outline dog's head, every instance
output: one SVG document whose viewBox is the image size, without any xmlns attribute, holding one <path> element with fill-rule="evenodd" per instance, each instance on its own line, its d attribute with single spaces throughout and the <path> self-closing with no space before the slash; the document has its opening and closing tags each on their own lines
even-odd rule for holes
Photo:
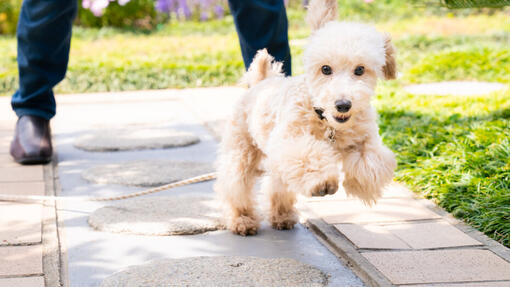
<svg viewBox="0 0 510 287">
<path fill-rule="evenodd" d="M 349 127 L 359 113 L 370 108 L 370 99 L 374 92 L 376 84 L 378 78 L 393 79 L 396 75 L 394 52 L 394 48 L 388 35 L 380 33 L 374 28 L 368 25 L 357 23 L 335 21 L 337 17 L 337 0 L 312 0 L 308 8 L 307 20 L 313 31 L 304 53 L 305 74 L 306 80 L 312 99 L 314 107 L 321 112 L 331 126 L 338 130 Z"/>
</svg>

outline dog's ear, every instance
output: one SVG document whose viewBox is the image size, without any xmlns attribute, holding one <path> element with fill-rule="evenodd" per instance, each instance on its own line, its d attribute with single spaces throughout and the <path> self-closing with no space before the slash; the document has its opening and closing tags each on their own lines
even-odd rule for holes
<svg viewBox="0 0 510 287">
<path fill-rule="evenodd" d="M 337 0 L 311 0 L 307 8 L 308 8 L 307 15 L 306 19 L 312 30 L 314 31 L 322 27 L 328 22 L 336 20 L 338 16 L 337 9 Z"/>
<path fill-rule="evenodd" d="M 391 35 L 387 34 L 383 37 L 385 37 L 384 41 L 385 41 L 384 45 L 385 53 L 385 64 L 383 67 L 383 72 L 385 79 L 389 80 L 390 79 L 395 79 L 397 73 L 396 69 L 395 48 L 391 40 Z"/>
</svg>

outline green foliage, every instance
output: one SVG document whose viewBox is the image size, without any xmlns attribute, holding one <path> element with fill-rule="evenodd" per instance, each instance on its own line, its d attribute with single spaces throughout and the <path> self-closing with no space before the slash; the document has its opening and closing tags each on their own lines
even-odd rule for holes
<svg viewBox="0 0 510 287">
<path fill-rule="evenodd" d="M 362 0 L 338 0 L 340 19 L 365 20 L 372 21 L 393 19 L 397 17 L 400 18 L 411 17 L 417 13 L 422 13 L 426 10 L 424 5 L 419 3 L 418 1 L 398 0 L 375 0 L 371 2 L 367 2 Z M 439 6 L 430 5 L 429 9 L 431 13 L 442 11 Z"/>
<path fill-rule="evenodd" d="M 163 15 L 159 15 L 154 8 L 154 0 L 132 0 L 122 6 L 115 1 L 110 3 L 105 10 L 103 15 L 99 17 L 94 16 L 91 11 L 80 6 L 76 22 L 79 25 L 86 27 L 115 27 L 132 28 L 146 30 L 152 29 L 159 23 L 163 22 L 167 19 Z"/>
<path fill-rule="evenodd" d="M 469 8 L 476 7 L 480 8 L 485 7 L 499 7 L 510 6 L 510 0 L 442 0 L 442 1 L 447 7 L 452 9 L 465 8 Z"/>
<path fill-rule="evenodd" d="M 13 34 L 16 30 L 17 23 L 21 6 L 21 0 L 2 0 L 0 3 L 0 34 Z"/>
<path fill-rule="evenodd" d="M 380 116 L 380 125 L 384 140 L 397 154 L 398 162 L 397 179 L 406 183 L 413 190 L 436 201 L 442 207 L 506 246 L 510 246 L 510 91 L 496 93 L 486 96 L 471 97 L 457 96 L 416 96 L 395 91 L 395 87 L 385 89 L 379 97 L 377 103 Z"/>
</svg>

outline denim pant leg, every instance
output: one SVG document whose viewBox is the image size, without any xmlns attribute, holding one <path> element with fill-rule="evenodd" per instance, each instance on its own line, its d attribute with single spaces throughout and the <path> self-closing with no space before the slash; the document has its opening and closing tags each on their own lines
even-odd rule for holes
<svg viewBox="0 0 510 287">
<path fill-rule="evenodd" d="M 12 107 L 18 116 L 29 115 L 38 116 L 49 120 L 56 114 L 56 106 L 52 88 L 65 77 L 69 57 L 72 23 L 77 11 L 77 0 L 24 0 L 22 6 L 17 30 L 18 50 L 19 90 L 12 96 Z"/>
<path fill-rule="evenodd" d="M 229 5 L 233 15 L 240 42 L 242 54 L 246 69 L 250 65 L 254 56 L 259 49 L 266 48 L 271 55 L 278 61 L 282 61 L 284 71 L 286 75 L 291 75 L 291 58 L 288 40 L 288 24 L 284 2 L 283 0 L 229 0 Z"/>
</svg>

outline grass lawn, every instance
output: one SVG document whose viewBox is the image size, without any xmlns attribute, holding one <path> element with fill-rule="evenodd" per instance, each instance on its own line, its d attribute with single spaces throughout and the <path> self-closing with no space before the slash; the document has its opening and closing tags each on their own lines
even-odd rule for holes
<svg viewBox="0 0 510 287">
<path fill-rule="evenodd" d="M 510 90 L 474 97 L 416 96 L 402 91 L 405 84 L 449 80 L 477 80 L 502 82 L 510 85 L 510 9 L 496 12 L 491 15 L 461 11 L 454 14 L 444 10 L 401 5 L 385 7 L 387 1 L 374 1 L 373 10 L 358 0 L 345 0 L 341 14 L 345 17 L 374 22 L 379 29 L 390 32 L 398 49 L 398 59 L 401 76 L 395 81 L 381 82 L 374 102 L 379 111 L 381 131 L 385 142 L 398 156 L 397 180 L 404 182 L 414 191 L 433 200 L 450 212 L 510 248 Z M 235 84 L 244 70 L 237 39 L 231 16 L 224 19 L 205 23 L 172 23 L 153 33 L 145 33 L 107 29 L 100 30 L 76 28 L 72 42 L 71 59 L 67 78 L 55 89 L 59 93 L 174 88 L 227 85 Z M 2 36 L 0 43 L 0 95 L 9 95 L 15 90 L 17 74 L 16 67 L 16 44 L 13 36 Z M 293 70 L 296 75 L 302 73 L 301 56 L 303 50 L 302 41 L 310 33 L 303 21 L 303 10 L 289 9 L 291 47 L 293 56 Z"/>
</svg>

